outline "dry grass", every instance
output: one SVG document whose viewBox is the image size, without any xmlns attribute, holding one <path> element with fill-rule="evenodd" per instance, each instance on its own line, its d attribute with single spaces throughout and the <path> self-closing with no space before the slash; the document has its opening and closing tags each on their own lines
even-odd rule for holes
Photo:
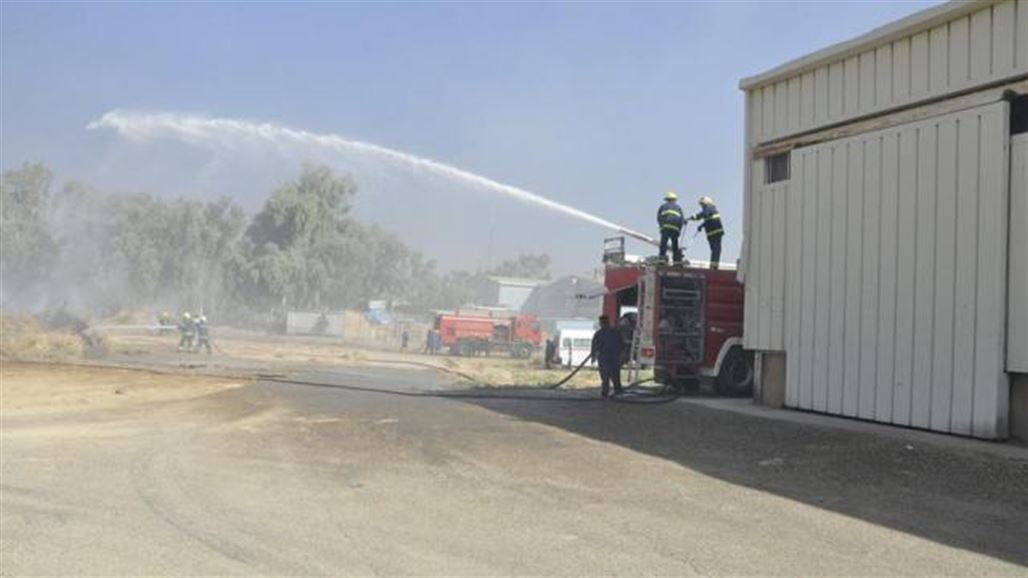
<svg viewBox="0 0 1028 578">
<path fill-rule="evenodd" d="M 0 317 L 0 359 L 9 360 L 36 360 L 55 361 L 82 358 L 86 352 L 81 338 L 76 334 L 64 331 L 47 331 L 35 319 L 28 317 Z"/>
<path fill-rule="evenodd" d="M 191 398 L 243 385 L 241 381 L 192 375 L 161 374 L 113 368 L 63 365 L 59 363 L 47 364 L 28 364 L 16 362 L 8 362 L 0 366 L 0 414 L 31 413 L 81 410 L 123 406 L 131 404 Z"/>
</svg>

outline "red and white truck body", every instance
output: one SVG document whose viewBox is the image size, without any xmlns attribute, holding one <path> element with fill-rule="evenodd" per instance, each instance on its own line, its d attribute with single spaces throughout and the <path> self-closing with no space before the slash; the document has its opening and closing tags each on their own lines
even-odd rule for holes
<svg viewBox="0 0 1028 578">
<path fill-rule="evenodd" d="M 705 377 L 715 378 L 720 393 L 732 395 L 747 395 L 752 385 L 752 357 L 742 350 L 743 310 L 743 285 L 738 282 L 735 271 L 656 263 L 607 263 L 605 275 L 604 313 L 622 327 L 627 340 L 634 337 L 636 362 L 653 368 L 656 382 L 676 386 Z"/>
</svg>

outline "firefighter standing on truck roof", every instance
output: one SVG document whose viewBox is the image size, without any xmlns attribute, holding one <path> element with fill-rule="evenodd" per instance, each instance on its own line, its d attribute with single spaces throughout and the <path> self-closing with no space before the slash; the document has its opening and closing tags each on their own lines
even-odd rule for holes
<svg viewBox="0 0 1028 578">
<path fill-rule="evenodd" d="M 684 214 L 677 202 L 677 194 L 673 192 L 667 192 L 664 197 L 664 202 L 658 210 L 657 219 L 661 231 L 659 257 L 665 260 L 669 241 L 671 246 L 674 263 L 681 263 L 682 255 L 679 245 L 679 239 L 684 223 Z"/>
<path fill-rule="evenodd" d="M 701 207 L 701 211 L 695 215 L 688 218 L 689 222 L 693 220 L 702 221 L 698 228 L 705 230 L 709 246 L 711 251 L 710 264 L 710 269 L 718 269 L 721 251 L 722 239 L 724 235 L 723 224 L 718 210 L 712 199 L 707 196 L 703 196 L 698 202 Z"/>
<path fill-rule="evenodd" d="M 592 341 L 591 352 L 592 356 L 597 362 L 601 380 L 602 398 L 610 398 L 610 386 L 613 381 L 614 394 L 619 396 L 622 392 L 621 375 L 621 356 L 623 345 L 621 333 L 617 328 L 610 325 L 608 316 L 604 315 L 599 317 L 600 329 L 595 332 Z"/>
</svg>

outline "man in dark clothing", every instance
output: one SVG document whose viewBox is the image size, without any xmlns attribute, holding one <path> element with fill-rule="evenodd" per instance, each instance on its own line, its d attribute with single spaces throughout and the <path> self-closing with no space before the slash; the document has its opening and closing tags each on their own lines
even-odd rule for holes
<svg viewBox="0 0 1028 578">
<path fill-rule="evenodd" d="M 680 263 L 682 259 L 682 254 L 679 247 L 679 240 L 684 222 L 684 214 L 681 208 L 677 203 L 677 194 L 673 192 L 667 192 L 664 198 L 664 202 L 658 210 L 657 219 L 661 231 L 659 255 L 662 260 L 666 259 L 666 255 L 669 241 L 671 246 L 674 263 Z"/>
<path fill-rule="evenodd" d="M 623 344 L 621 333 L 617 328 L 610 325 L 608 316 L 604 315 L 599 318 L 601 328 L 593 335 L 591 352 L 597 362 L 601 379 L 602 398 L 609 398 L 611 381 L 613 383 L 614 395 L 622 394 L 621 373 L 621 355 Z"/>
<path fill-rule="evenodd" d="M 710 264 L 711 269 L 719 269 L 719 262 L 721 251 L 722 239 L 724 235 L 723 224 L 718 210 L 712 199 L 708 196 L 704 196 L 698 201 L 701 207 L 701 211 L 695 215 L 688 218 L 690 221 L 694 220 L 703 221 L 699 227 L 705 230 L 709 246 L 711 251 Z"/>
</svg>

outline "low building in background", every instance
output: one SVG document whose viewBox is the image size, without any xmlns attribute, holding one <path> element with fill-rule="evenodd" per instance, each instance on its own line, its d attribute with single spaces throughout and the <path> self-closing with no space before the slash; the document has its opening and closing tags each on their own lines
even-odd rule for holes
<svg viewBox="0 0 1028 578">
<path fill-rule="evenodd" d="M 533 315 L 539 319 L 543 331 L 550 336 L 556 335 L 561 329 L 592 329 L 601 312 L 603 295 L 605 291 L 603 284 L 592 279 L 576 276 L 567 276 L 536 287 L 521 306 L 521 313 Z"/>
<path fill-rule="evenodd" d="M 523 278 L 488 276 L 477 289 L 477 304 L 482 306 L 503 308 L 513 311 L 518 311 L 535 288 L 548 283 L 548 280 Z"/>
</svg>

